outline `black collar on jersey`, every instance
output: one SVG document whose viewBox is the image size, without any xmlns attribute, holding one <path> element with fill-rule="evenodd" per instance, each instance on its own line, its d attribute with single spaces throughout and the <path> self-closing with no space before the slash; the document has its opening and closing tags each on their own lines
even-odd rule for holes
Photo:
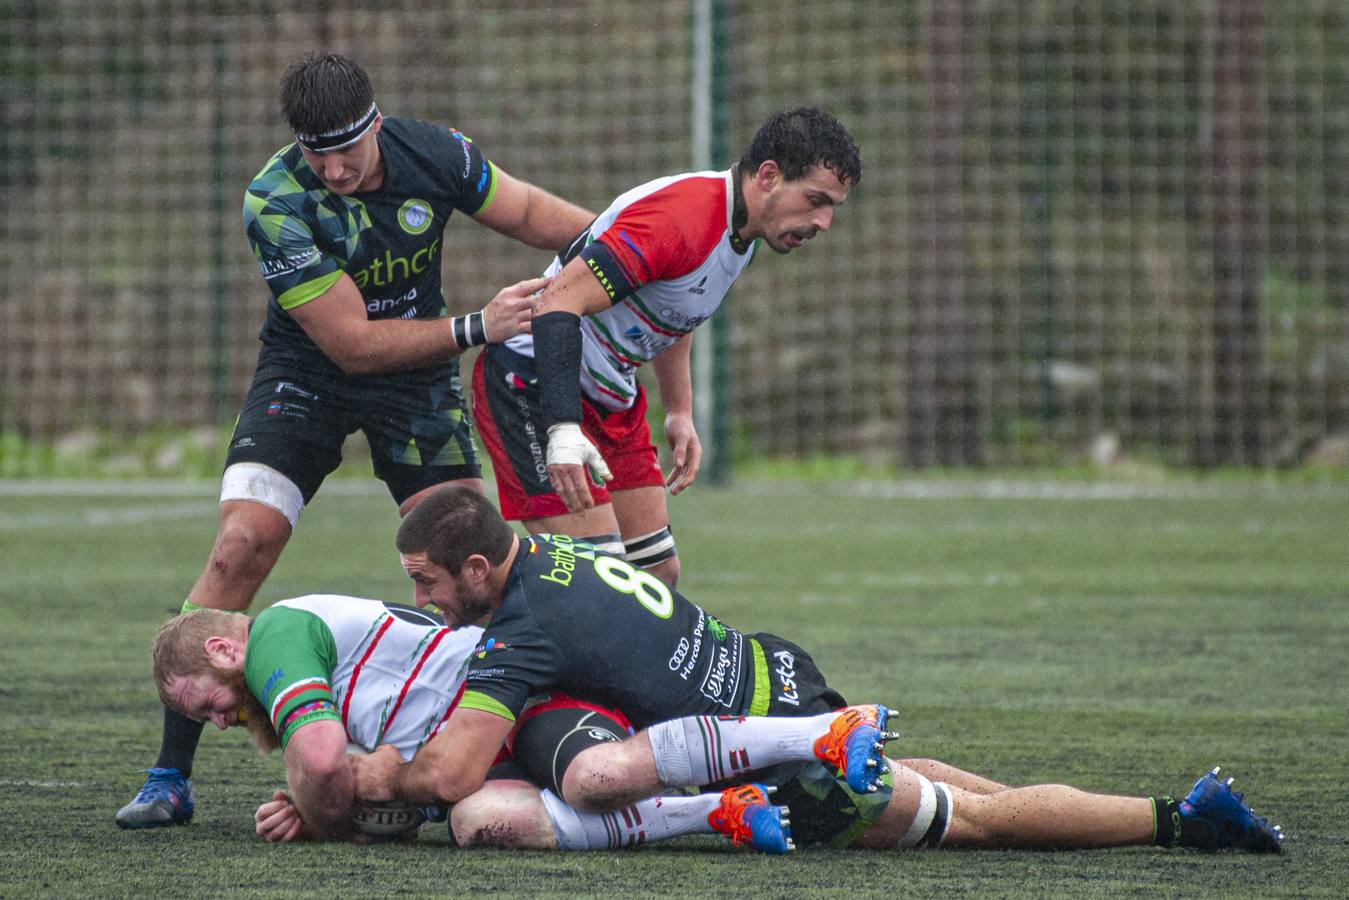
<svg viewBox="0 0 1349 900">
<path fill-rule="evenodd" d="M 733 187 L 733 204 L 730 241 L 732 249 L 738 254 L 744 254 L 753 241 L 747 241 L 739 235 L 739 231 L 748 223 L 748 211 L 740 181 L 738 162 L 731 167 L 731 179 Z"/>
<path fill-rule="evenodd" d="M 316 153 L 332 151 L 351 145 L 364 136 L 373 125 L 380 112 L 373 102 L 367 113 L 355 122 L 330 131 L 312 135 L 295 132 L 295 138 L 302 147 Z"/>
</svg>

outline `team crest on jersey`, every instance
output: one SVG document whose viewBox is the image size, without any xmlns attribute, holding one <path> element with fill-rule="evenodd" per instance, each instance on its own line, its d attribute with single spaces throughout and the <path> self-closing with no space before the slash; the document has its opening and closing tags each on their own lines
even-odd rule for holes
<svg viewBox="0 0 1349 900">
<path fill-rule="evenodd" d="M 431 224 L 433 216 L 430 204 L 426 201 L 418 198 L 410 198 L 400 207 L 397 217 L 400 225 L 404 231 L 414 235 L 423 233 Z"/>
</svg>

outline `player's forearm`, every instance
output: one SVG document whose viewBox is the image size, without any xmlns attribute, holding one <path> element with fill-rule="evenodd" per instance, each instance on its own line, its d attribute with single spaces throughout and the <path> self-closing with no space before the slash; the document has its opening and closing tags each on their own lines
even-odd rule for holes
<svg viewBox="0 0 1349 900">
<path fill-rule="evenodd" d="M 652 360 L 651 365 L 656 376 L 658 390 L 667 415 L 692 416 L 693 396 L 691 376 L 691 350 L 692 334 L 683 336 L 672 346 Z"/>
<path fill-rule="evenodd" d="M 320 349 L 348 374 L 363 375 L 420 368 L 445 362 L 463 352 L 456 340 L 451 320 L 444 318 L 431 320 L 389 320 L 369 321 L 351 333 L 320 342 Z"/>
<path fill-rule="evenodd" d="M 318 839 L 346 839 L 351 833 L 351 816 L 354 794 L 354 783 L 349 766 L 343 765 L 329 771 L 321 772 L 292 771 L 287 774 L 291 798 L 304 823 L 305 836 Z"/>
<path fill-rule="evenodd" d="M 428 753 L 425 747 L 413 760 L 399 767 L 394 780 L 394 793 L 397 798 L 414 804 L 454 803 L 465 798 L 480 788 L 484 782 L 485 773 L 471 773 L 458 766 L 448 765 L 436 754 Z"/>
</svg>

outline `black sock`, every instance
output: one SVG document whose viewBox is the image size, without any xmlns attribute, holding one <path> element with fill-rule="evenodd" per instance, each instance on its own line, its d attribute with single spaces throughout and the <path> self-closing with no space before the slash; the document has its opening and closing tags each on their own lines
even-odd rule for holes
<svg viewBox="0 0 1349 900">
<path fill-rule="evenodd" d="M 1180 845 L 1180 838 L 1182 830 L 1182 823 L 1177 803 L 1172 797 L 1165 796 L 1149 798 L 1153 804 L 1155 828 L 1153 844 L 1164 847 L 1172 848 Z"/>
<path fill-rule="evenodd" d="M 1218 847 L 1218 833 L 1212 823 L 1193 815 L 1182 815 L 1177 801 L 1170 797 L 1153 797 L 1155 827 L 1154 844 L 1168 848 L 1183 847 L 1212 851 Z"/>
<path fill-rule="evenodd" d="M 165 706 L 160 754 L 155 767 L 177 769 L 186 777 L 190 777 L 195 753 L 204 723 L 186 717 L 170 709 Z"/>
</svg>

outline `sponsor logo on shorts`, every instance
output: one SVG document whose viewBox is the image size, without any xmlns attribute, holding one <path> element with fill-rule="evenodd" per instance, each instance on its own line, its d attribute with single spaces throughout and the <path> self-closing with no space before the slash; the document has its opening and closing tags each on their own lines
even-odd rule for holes
<svg viewBox="0 0 1349 900">
<path fill-rule="evenodd" d="M 405 232 L 416 235 L 424 232 L 429 227 L 433 220 L 432 208 L 429 202 L 418 198 L 409 198 L 400 208 L 397 215 L 398 222 Z"/>
<path fill-rule="evenodd" d="M 705 294 L 705 284 L 707 280 L 707 276 L 704 276 L 695 286 L 688 289 L 688 293 L 697 295 L 701 295 Z"/>
<path fill-rule="evenodd" d="M 300 403 L 278 400 L 272 400 L 268 405 L 265 415 L 272 416 L 279 415 L 298 418 L 307 418 L 310 411 L 308 407 Z"/>
<path fill-rule="evenodd" d="M 773 671 L 778 677 L 777 688 L 778 692 L 777 701 L 799 708 L 799 691 L 795 678 L 795 662 L 794 655 L 788 651 L 778 650 L 773 655 L 777 665 Z"/>
<path fill-rule="evenodd" d="M 524 430 L 528 440 L 528 447 L 534 470 L 535 481 L 539 485 L 548 485 L 550 480 L 547 468 L 546 455 L 530 412 L 528 394 L 518 393 L 515 398 L 517 411 L 523 423 Z M 511 379 L 521 380 L 513 373 L 507 373 L 507 386 L 514 386 Z"/>
</svg>

